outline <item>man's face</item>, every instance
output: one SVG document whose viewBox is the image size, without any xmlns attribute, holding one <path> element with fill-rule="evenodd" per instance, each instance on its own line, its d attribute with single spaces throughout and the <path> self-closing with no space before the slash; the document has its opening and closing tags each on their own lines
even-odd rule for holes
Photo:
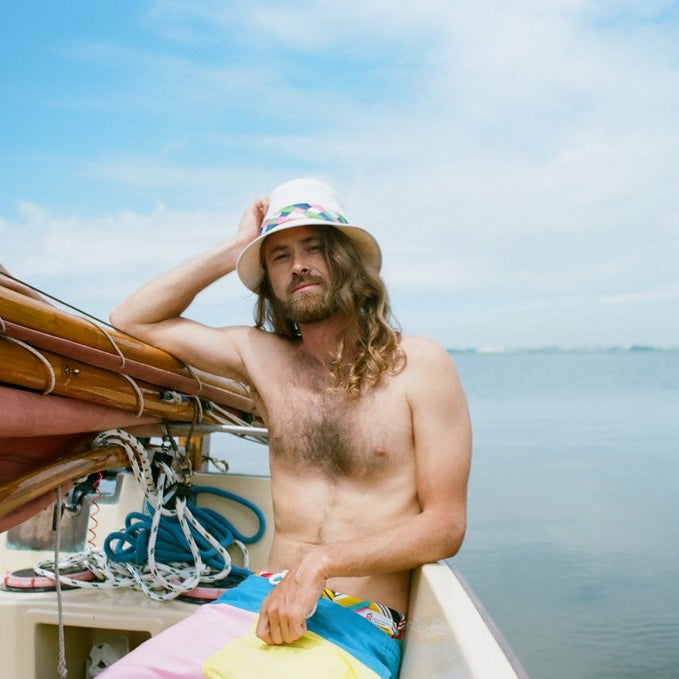
<svg viewBox="0 0 679 679">
<path fill-rule="evenodd" d="M 267 237 L 263 245 L 263 258 L 272 291 L 285 316 L 293 322 L 302 324 L 322 321 L 333 315 L 338 309 L 331 291 L 330 273 L 324 254 L 323 244 L 316 228 L 308 226 L 300 226 L 272 234 Z"/>
</svg>

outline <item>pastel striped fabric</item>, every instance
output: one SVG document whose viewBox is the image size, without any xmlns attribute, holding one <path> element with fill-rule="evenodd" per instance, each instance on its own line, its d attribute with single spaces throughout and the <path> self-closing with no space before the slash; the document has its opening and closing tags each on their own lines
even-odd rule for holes
<svg viewBox="0 0 679 679">
<path fill-rule="evenodd" d="M 278 679 L 301 679 L 308 677 L 370 679 L 391 679 L 397 677 L 400 661 L 400 644 L 361 616 L 326 599 L 319 599 L 316 613 L 307 621 L 308 632 L 296 643 L 270 647 L 255 636 L 260 604 L 273 586 L 264 578 L 253 575 L 235 588 L 228 590 L 213 604 L 204 605 L 188 618 L 147 641 L 99 676 L 106 679 L 125 678 L 187 679 L 249 679 L 268 676 Z"/>
<path fill-rule="evenodd" d="M 304 218 L 321 220 L 337 224 L 348 224 L 346 218 L 341 214 L 318 205 L 306 203 L 298 203 L 283 208 L 274 216 L 265 221 L 260 228 L 260 235 L 267 233 L 276 227 L 291 221 Z"/>
</svg>

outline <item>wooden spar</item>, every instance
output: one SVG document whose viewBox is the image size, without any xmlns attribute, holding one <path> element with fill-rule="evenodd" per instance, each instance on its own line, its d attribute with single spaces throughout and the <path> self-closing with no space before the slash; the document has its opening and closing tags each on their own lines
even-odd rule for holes
<svg viewBox="0 0 679 679">
<path fill-rule="evenodd" d="M 191 422 L 195 414 L 192 400 L 173 402 L 163 400 L 160 396 L 162 389 L 140 381 L 129 380 L 120 374 L 104 370 L 45 351 L 38 352 L 39 356 L 25 347 L 0 336 L 0 381 L 37 391 L 46 392 L 99 404 L 143 415 L 150 415 L 180 421 Z M 203 421 L 214 422 L 209 411 L 205 411 Z"/>
<path fill-rule="evenodd" d="M 0 518 L 55 489 L 70 482 L 72 479 L 86 476 L 94 472 L 122 467 L 128 464 L 128 459 L 123 447 L 112 445 L 97 448 L 55 459 L 44 465 L 12 479 L 0 482 Z"/>
<path fill-rule="evenodd" d="M 244 390 L 241 385 L 236 385 L 241 391 L 228 390 L 203 383 L 200 371 L 193 369 L 199 379 L 182 376 L 134 361 L 126 359 L 121 365 L 121 358 L 93 348 L 78 344 L 67 339 L 52 336 L 45 333 L 9 322 L 5 322 L 6 331 L 5 336 L 21 340 L 35 347 L 100 368 L 175 390 L 208 399 L 220 405 L 249 413 L 253 411 L 254 405 L 251 399 L 243 394 Z"/>
<path fill-rule="evenodd" d="M 55 336 L 64 338 L 111 353 L 115 353 L 106 335 L 95 324 L 47 304 L 0 286 L 0 316 L 3 320 L 25 325 Z M 110 331 L 123 354 L 143 362 L 150 362 L 170 371 L 186 372 L 184 364 L 165 352 L 145 344 L 131 337 L 115 331 Z"/>
<path fill-rule="evenodd" d="M 180 361 L 169 354 L 118 331 L 104 329 L 85 319 L 76 317 L 47 304 L 0 285 L 0 330 L 8 336 L 20 339 L 38 348 L 71 358 L 105 370 L 123 373 L 140 380 L 211 400 L 218 404 L 236 409 L 246 413 L 254 413 L 255 407 L 245 386 L 236 380 L 189 368 Z"/>
<path fill-rule="evenodd" d="M 72 479 L 100 470 L 126 465 L 128 460 L 120 448 L 108 456 L 99 449 L 83 456 L 82 445 L 88 443 L 88 434 L 74 444 L 68 436 L 50 436 L 49 432 L 84 432 L 100 430 L 95 423 L 106 423 L 104 428 L 156 422 L 158 418 L 179 422 L 194 422 L 199 398 L 202 409 L 200 421 L 206 424 L 220 424 L 216 406 L 242 419 L 255 412 L 254 403 L 245 386 L 235 380 L 191 369 L 167 353 L 114 330 L 110 331 L 0 284 L 0 445 L 0 531 L 24 520 L 48 502 L 51 491 Z M 9 404 L 10 422 L 2 416 L 2 404 Z M 28 394 L 42 401 L 25 406 Z M 69 423 L 56 423 L 61 412 Z M 35 435 L 37 431 L 47 434 L 44 441 Z M 33 471 L 26 471 L 26 463 L 34 466 Z M 36 416 L 40 425 L 30 424 Z M 34 392 L 54 395 L 42 397 Z"/>
</svg>

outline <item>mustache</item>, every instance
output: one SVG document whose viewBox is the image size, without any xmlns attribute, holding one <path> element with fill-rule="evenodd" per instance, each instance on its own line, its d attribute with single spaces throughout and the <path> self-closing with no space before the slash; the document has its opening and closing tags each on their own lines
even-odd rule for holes
<svg viewBox="0 0 679 679">
<path fill-rule="evenodd" d="M 295 289 L 302 285 L 306 283 L 311 283 L 321 285 L 325 283 L 324 279 L 320 276 L 315 275 L 311 274 L 300 274 L 288 285 L 287 290 L 288 293 L 292 293 Z"/>
</svg>

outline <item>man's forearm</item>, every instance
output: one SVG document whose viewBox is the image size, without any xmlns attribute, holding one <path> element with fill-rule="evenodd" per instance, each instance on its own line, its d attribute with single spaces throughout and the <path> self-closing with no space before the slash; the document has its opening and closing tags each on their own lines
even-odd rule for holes
<svg viewBox="0 0 679 679">
<path fill-rule="evenodd" d="M 324 579 L 335 577 L 357 577 L 411 569 L 424 563 L 452 556 L 461 546 L 465 530 L 464 513 L 451 511 L 444 514 L 423 512 L 403 522 L 399 527 L 386 530 L 359 540 L 322 546 L 308 554 L 309 567 L 319 570 Z"/>
<path fill-rule="evenodd" d="M 143 327 L 179 317 L 199 292 L 220 278 L 235 270 L 238 257 L 245 246 L 258 236 L 260 225 L 268 206 L 268 199 L 258 199 L 247 208 L 242 217 L 236 233 L 231 240 L 176 267 L 147 284 L 129 297 L 110 314 L 111 322 L 117 327 L 133 334 Z"/>
<path fill-rule="evenodd" d="M 302 559 L 272 591 L 263 602 L 257 627 L 257 635 L 268 644 L 277 644 L 294 641 L 306 631 L 306 619 L 331 577 L 357 577 L 408 570 L 424 563 L 453 555 L 460 547 L 464 533 L 464 509 L 460 511 L 424 512 L 405 521 L 399 526 L 362 539 L 317 547 L 306 554 Z"/>
<path fill-rule="evenodd" d="M 132 333 L 140 326 L 156 323 L 180 316 L 199 292 L 220 278 L 232 272 L 235 268 L 237 258 L 243 247 L 242 241 L 237 237 L 170 270 L 148 283 L 131 295 L 110 313 L 111 322 L 117 327 Z"/>
</svg>

